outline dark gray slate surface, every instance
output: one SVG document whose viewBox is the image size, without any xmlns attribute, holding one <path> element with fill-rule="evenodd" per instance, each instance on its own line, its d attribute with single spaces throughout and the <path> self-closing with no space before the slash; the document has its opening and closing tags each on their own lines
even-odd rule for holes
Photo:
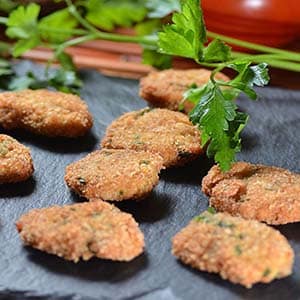
<svg viewBox="0 0 300 300">
<path fill-rule="evenodd" d="M 145 300 L 202 299 L 300 299 L 300 224 L 293 224 L 277 227 L 291 242 L 296 255 L 293 275 L 285 279 L 276 281 L 268 285 L 259 284 L 249 290 L 222 280 L 216 275 L 197 272 L 179 263 L 170 253 L 170 238 L 190 221 L 189 220 L 207 207 L 207 199 L 200 191 L 201 180 L 211 165 L 210 161 L 204 157 L 186 167 L 163 172 L 160 182 L 150 197 L 139 203 L 128 202 L 117 205 L 122 209 L 133 214 L 140 224 L 146 240 L 146 253 L 129 263 L 115 263 L 95 259 L 75 264 L 29 248 L 24 248 L 13 225 L 20 215 L 32 208 L 83 201 L 68 191 L 63 179 L 65 166 L 97 148 L 107 125 L 122 113 L 144 107 L 145 103 L 138 98 L 138 83 L 135 81 L 107 78 L 94 71 L 83 71 L 85 84 L 81 94 L 88 104 L 95 120 L 95 125 L 90 135 L 79 140 L 49 139 L 35 136 L 19 131 L 10 133 L 16 138 L 31 148 L 36 171 L 32 179 L 24 183 L 0 186 L 0 299 L 141 299 Z M 243 136 L 244 146 L 239 158 L 247 161 L 284 167 L 300 173 L 300 93 L 266 88 L 259 91 L 264 98 L 257 103 L 241 98 L 239 102 L 242 108 L 251 115 L 251 120 Z M 19 69 L 38 68 L 28 63 L 19 64 Z"/>
</svg>

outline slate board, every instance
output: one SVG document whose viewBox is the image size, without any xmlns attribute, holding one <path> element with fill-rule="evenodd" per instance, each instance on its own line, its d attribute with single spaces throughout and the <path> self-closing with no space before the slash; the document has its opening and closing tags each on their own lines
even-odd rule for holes
<svg viewBox="0 0 300 300">
<path fill-rule="evenodd" d="M 300 224 L 293 224 L 277 227 L 289 240 L 296 254 L 293 276 L 265 285 L 260 283 L 249 290 L 222 280 L 216 275 L 196 271 L 179 263 L 170 253 L 172 236 L 188 223 L 190 219 L 205 209 L 208 203 L 207 199 L 200 191 L 201 180 L 213 163 L 204 157 L 188 166 L 163 172 L 159 184 L 148 198 L 139 203 L 129 202 L 117 205 L 122 209 L 133 214 L 145 235 L 146 245 L 146 253 L 129 263 L 117 263 L 96 259 L 75 264 L 33 249 L 23 247 L 13 223 L 24 213 L 33 208 L 45 207 L 55 204 L 73 203 L 83 201 L 69 191 L 63 180 L 65 166 L 97 148 L 107 126 L 116 118 L 125 112 L 142 108 L 147 104 L 138 98 L 138 82 L 130 80 L 107 78 L 94 71 L 83 71 L 84 85 L 81 95 L 87 102 L 95 120 L 95 124 L 89 136 L 76 140 L 41 138 L 21 131 L 9 132 L 17 139 L 31 148 L 36 171 L 33 178 L 27 182 L 0 187 L 0 271 L 0 299 L 133 299 L 154 300 L 193 299 L 300 299 Z M 257 104 L 242 97 L 239 102 L 243 110 L 248 112 L 251 117 L 249 124 L 243 135 L 243 150 L 238 159 L 286 168 L 300 173 L 299 157 L 300 141 L 300 93 L 272 88 L 258 89 L 263 98 Z M 23 62 L 16 68 L 21 72 L 31 69 L 41 73 L 41 68 L 28 62 Z"/>
</svg>

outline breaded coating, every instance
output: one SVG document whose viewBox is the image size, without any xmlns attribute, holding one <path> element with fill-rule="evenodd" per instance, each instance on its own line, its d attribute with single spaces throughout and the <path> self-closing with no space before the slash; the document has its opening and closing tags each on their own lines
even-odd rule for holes
<svg viewBox="0 0 300 300">
<path fill-rule="evenodd" d="M 182 102 L 184 93 L 194 84 L 201 86 L 207 83 L 210 79 L 211 71 L 204 69 L 197 69 L 181 70 L 169 69 L 163 71 L 153 72 L 140 80 L 140 97 L 146 100 L 153 105 L 157 107 L 165 108 L 176 111 L 179 110 L 179 106 Z M 185 101 L 183 111 L 187 113 L 193 108 L 193 104 L 189 101 Z M 219 72 L 215 77 L 219 80 L 226 81 L 230 80 L 227 76 Z"/>
<path fill-rule="evenodd" d="M 19 128 L 23 128 L 37 134 L 49 136 L 76 137 L 84 135 L 92 127 L 93 121 L 91 114 L 89 113 L 87 105 L 76 95 L 68 94 L 41 89 L 42 90 L 26 90 L 0 93 L 0 126 L 8 130 Z"/>
<path fill-rule="evenodd" d="M 7 183 L 12 183 L 17 182 L 24 181 L 31 177 L 34 171 L 33 164 L 29 148 L 26 147 L 11 137 L 0 133 L 0 184 Z"/>
<path fill-rule="evenodd" d="M 247 219 L 254 219 L 265 222 L 269 224 L 283 224 L 300 221 L 300 174 L 293 173 L 281 168 L 262 165 L 256 165 L 244 162 L 236 162 L 229 171 L 223 174 L 218 166 L 212 167 L 207 176 L 203 178 L 202 185 L 203 192 L 210 196 L 210 205 L 214 207 L 219 211 L 226 212 L 236 216 L 241 216 Z"/>
<path fill-rule="evenodd" d="M 144 237 L 137 224 L 130 214 L 122 212 L 113 205 L 101 201 L 93 202 L 45 208 L 32 210 L 25 214 L 16 222 L 16 226 L 24 243 L 40 250 L 62 257 L 67 260 L 71 260 L 77 263 L 80 259 L 87 260 L 94 256 L 100 258 L 121 261 L 130 261 L 142 253 L 144 246 Z"/>
<path fill-rule="evenodd" d="M 92 201 L 100 199 L 105 200 L 119 201 L 131 199 L 139 199 L 144 197 L 150 193 L 159 180 L 158 174 L 162 168 L 162 159 L 159 155 L 146 152 L 145 151 L 137 152 L 133 150 L 122 150 L 104 149 L 93 152 L 84 158 L 67 166 L 65 177 L 67 184 L 72 190 Z"/>
<path fill-rule="evenodd" d="M 176 234 L 173 240 L 173 246 L 172 250 L 173 254 L 183 262 L 197 269 L 208 272 L 219 273 L 222 278 L 249 288 L 254 284 L 260 282 L 267 283 L 276 278 L 280 278 L 285 277 L 291 274 L 294 257 L 293 251 L 285 237 L 278 231 L 264 224 L 254 220 L 246 220 L 239 217 L 233 217 L 227 214 L 221 213 L 214 214 L 207 211 L 203 213 L 190 222 L 189 225 Z"/>
<path fill-rule="evenodd" d="M 166 167 L 182 165 L 198 157 L 203 151 L 201 147 L 200 134 L 197 128 L 191 124 L 187 116 L 182 113 L 172 111 L 165 109 L 152 109 L 147 108 L 139 111 L 130 112 L 123 115 L 113 122 L 107 129 L 106 134 L 101 143 L 103 148 L 124 149 L 132 149 L 138 151 L 144 150 L 160 154 L 163 158 L 165 168 Z"/>
</svg>

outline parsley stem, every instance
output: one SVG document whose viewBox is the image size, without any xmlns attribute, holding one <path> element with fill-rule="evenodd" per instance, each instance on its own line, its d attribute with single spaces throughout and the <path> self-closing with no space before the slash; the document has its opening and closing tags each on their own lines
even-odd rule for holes
<svg viewBox="0 0 300 300">
<path fill-rule="evenodd" d="M 218 64 L 220 65 L 212 71 L 210 77 L 210 81 L 214 84 L 216 84 L 215 78 L 214 78 L 216 74 L 220 72 L 220 71 L 226 67 L 227 63 L 220 63 L 222 64 Z"/>
<path fill-rule="evenodd" d="M 81 16 L 77 9 L 72 3 L 73 2 L 69 0 L 65 0 L 66 4 L 68 5 L 69 11 L 78 21 L 82 26 L 95 35 L 95 37 L 91 39 L 95 39 L 99 38 L 100 39 L 113 41 L 118 42 L 129 42 L 143 44 L 151 46 L 156 46 L 157 44 L 157 37 L 149 36 L 132 36 L 110 33 L 102 32 L 92 25 L 85 19 Z"/>
<path fill-rule="evenodd" d="M 268 54 L 254 55 L 250 56 L 246 54 L 243 53 L 233 52 L 233 56 L 238 59 L 242 59 L 251 60 L 257 63 L 261 62 L 265 62 L 269 64 L 270 66 L 282 69 L 293 71 L 300 72 L 300 63 L 295 62 L 293 61 L 289 61 L 289 59 L 285 56 L 280 55 L 276 54 Z"/>
<path fill-rule="evenodd" d="M 56 52 L 59 53 L 63 51 L 64 49 L 68 47 L 77 45 L 91 40 L 95 40 L 96 38 L 97 37 L 95 33 L 91 33 L 91 34 L 83 36 L 69 40 L 63 43 L 57 47 L 57 48 Z"/>
<path fill-rule="evenodd" d="M 290 59 L 299 60 L 300 58 L 300 54 L 290 51 L 280 49 L 262 45 L 245 41 L 234 38 L 219 34 L 208 31 L 207 32 L 207 36 L 211 38 L 217 38 L 229 43 L 235 45 L 250 49 L 267 53 L 280 54 L 285 56 Z"/>
<path fill-rule="evenodd" d="M 97 37 L 101 39 L 113 41 L 118 42 L 129 42 L 142 44 L 152 46 L 156 46 L 157 44 L 157 37 L 153 36 L 133 36 L 117 34 L 102 32 L 99 31 L 96 35 L 97 35 Z"/>
<path fill-rule="evenodd" d="M 44 32 L 62 33 L 63 33 L 75 35 L 85 35 L 89 33 L 89 31 L 82 29 L 69 29 L 71 30 L 60 28 L 54 28 L 50 27 L 42 26 L 39 25 L 39 30 L 43 31 Z"/>
<path fill-rule="evenodd" d="M 232 51 L 232 54 L 234 58 L 238 58 L 237 57 L 241 58 L 246 57 L 251 57 L 251 58 L 255 57 L 268 59 L 272 59 L 288 61 L 299 61 L 300 63 L 300 56 L 299 59 L 291 59 L 283 55 L 277 54 L 261 54 L 251 55 L 249 56 L 249 54 L 235 51 Z"/>
<path fill-rule="evenodd" d="M 65 0 L 66 3 L 68 7 L 70 14 L 74 16 L 82 26 L 91 32 L 96 33 L 98 32 L 98 29 L 97 29 L 93 26 L 81 16 L 77 9 L 75 5 L 74 6 L 71 0 Z"/>
</svg>

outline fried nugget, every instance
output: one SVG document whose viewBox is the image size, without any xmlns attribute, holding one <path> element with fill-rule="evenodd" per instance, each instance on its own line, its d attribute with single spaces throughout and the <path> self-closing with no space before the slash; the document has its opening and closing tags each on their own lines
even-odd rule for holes
<svg viewBox="0 0 300 300">
<path fill-rule="evenodd" d="M 84 135 L 92 126 L 93 121 L 86 104 L 77 96 L 60 92 L 55 92 L 47 90 L 24 90 L 13 92 L 5 92 L 0 94 L 0 125 L 7 130 L 18 128 L 23 128 L 37 134 L 49 136 L 76 137 Z"/>
<path fill-rule="evenodd" d="M 93 152 L 84 158 L 76 162 L 69 165 L 66 169 L 65 180 L 68 186 L 74 191 L 92 201 L 100 199 L 107 200 L 120 201 L 130 199 L 138 199 L 143 198 L 150 193 L 159 180 L 158 174 L 162 168 L 162 159 L 159 155 L 146 152 L 145 151 L 137 152 L 133 150 L 113 150 L 104 149 Z"/>
<path fill-rule="evenodd" d="M 21 144 L 16 140 L 9 136 L 0 133 L 0 184 L 7 183 L 11 183 L 23 181 L 27 180 L 33 174 L 34 170 L 33 164 L 29 148 L 28 148 Z"/>
<path fill-rule="evenodd" d="M 78 263 L 80 258 L 87 260 L 94 256 L 100 258 L 121 261 L 130 261 L 142 253 L 144 246 L 144 237 L 137 224 L 130 214 L 122 212 L 113 205 L 101 201 L 52 207 L 40 209 L 35 209 L 21 216 L 19 220 L 16 222 L 16 226 L 24 243 L 38 249 Z"/>
<path fill-rule="evenodd" d="M 300 221 L 300 174 L 292 173 L 284 169 L 280 168 L 261 165 L 256 165 L 244 162 L 238 162 L 233 165 L 230 171 L 223 174 L 218 166 L 214 166 L 203 180 L 202 185 L 203 192 L 210 196 L 210 205 L 214 207 L 219 211 L 227 212 L 236 216 L 241 216 L 247 219 L 254 219 L 265 222 L 269 224 L 283 224 Z"/>
<path fill-rule="evenodd" d="M 200 134 L 197 128 L 191 124 L 187 116 L 182 113 L 172 111 L 165 109 L 152 109 L 147 108 L 139 111 L 130 112 L 123 115 L 112 123 L 107 129 L 106 134 L 101 143 L 103 148 L 124 149 L 132 149 L 138 151 L 144 150 L 160 154 L 163 158 L 165 168 L 166 167 L 182 165 L 198 157 L 203 151 L 201 147 Z"/>
<path fill-rule="evenodd" d="M 204 69 L 200 69 L 178 70 L 171 69 L 157 72 L 153 72 L 140 80 L 140 97 L 146 100 L 153 105 L 157 107 L 165 108 L 176 111 L 179 110 L 179 106 L 182 102 L 184 92 L 186 91 L 194 84 L 201 86 L 208 82 L 211 74 L 211 71 Z M 193 107 L 192 103 L 186 100 L 183 105 L 186 113 L 190 112 Z M 219 72 L 216 77 L 216 79 L 224 81 L 228 81 L 230 79 L 225 75 Z"/>
<path fill-rule="evenodd" d="M 190 222 L 190 224 L 174 236 L 173 241 L 173 246 L 172 250 L 173 254 L 183 262 L 197 269 L 208 272 L 219 273 L 222 278 L 249 288 L 254 284 L 260 282 L 268 283 L 274 279 L 285 277 L 291 274 L 294 257 L 293 251 L 285 237 L 278 231 L 264 224 L 254 220 L 246 220 L 239 217 L 233 217 L 227 214 L 221 213 L 214 214 L 207 211 L 203 213 Z"/>
</svg>

